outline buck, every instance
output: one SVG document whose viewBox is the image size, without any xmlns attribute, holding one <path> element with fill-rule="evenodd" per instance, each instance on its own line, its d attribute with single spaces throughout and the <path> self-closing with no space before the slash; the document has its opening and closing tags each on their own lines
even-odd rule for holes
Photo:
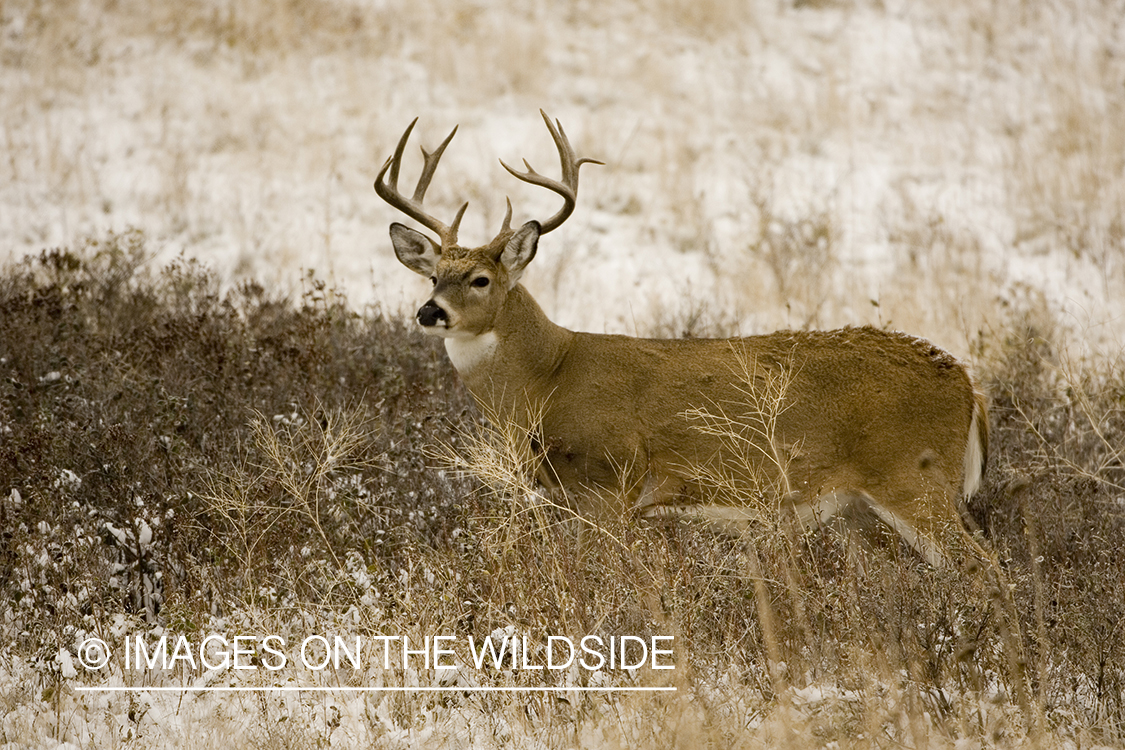
<svg viewBox="0 0 1125 750">
<path fill-rule="evenodd" d="M 561 125 L 541 112 L 561 158 L 561 181 L 539 174 L 525 161 L 525 173 L 501 163 L 516 179 L 557 192 L 564 204 L 552 217 L 511 228 L 511 201 L 499 233 L 486 245 L 470 249 L 458 243 L 458 228 L 468 204 L 462 205 L 448 226 L 426 212 L 422 203 L 439 161 L 457 128 L 432 153 L 422 149 L 424 166 L 411 198 L 398 191 L 404 149 L 418 119 L 408 126 L 374 182 L 379 197 L 435 234 L 436 239 L 396 222 L 389 227 L 396 258 L 433 283 L 432 294 L 416 314 L 425 333 L 442 337 L 450 360 L 482 411 L 491 419 L 524 431 L 541 460 L 538 477 L 545 486 L 563 488 L 586 517 L 626 512 L 645 517 L 688 512 L 721 524 L 751 521 L 772 508 L 792 507 L 804 525 L 823 523 L 851 505 L 866 505 L 935 568 L 951 561 L 988 560 L 964 527 L 957 505 L 978 488 L 986 460 L 988 425 L 985 401 L 963 364 L 926 340 L 865 326 L 827 331 L 789 331 L 732 339 L 657 340 L 570 331 L 553 323 L 520 282 L 542 236 L 560 227 L 576 208 L 580 166 L 597 161 L 577 157 Z"/>
</svg>

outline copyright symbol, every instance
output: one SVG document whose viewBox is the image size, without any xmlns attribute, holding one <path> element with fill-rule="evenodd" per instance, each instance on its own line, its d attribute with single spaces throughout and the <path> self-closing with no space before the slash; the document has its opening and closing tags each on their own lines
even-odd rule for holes
<svg viewBox="0 0 1125 750">
<path fill-rule="evenodd" d="M 110 656 L 107 644 L 99 638 L 92 637 L 83 641 L 79 646 L 77 653 L 78 660 L 86 670 L 99 670 L 108 663 Z"/>
</svg>

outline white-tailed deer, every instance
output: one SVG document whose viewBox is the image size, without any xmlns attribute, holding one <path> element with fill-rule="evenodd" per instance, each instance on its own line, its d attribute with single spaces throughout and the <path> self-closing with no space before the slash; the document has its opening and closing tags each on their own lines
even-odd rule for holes
<svg viewBox="0 0 1125 750">
<path fill-rule="evenodd" d="M 935 567 L 945 563 L 951 550 L 962 560 L 989 559 L 966 531 L 958 512 L 958 501 L 974 492 L 981 480 L 988 442 L 986 405 L 963 364 L 922 338 L 866 327 L 826 331 L 791 331 L 722 340 L 656 340 L 570 331 L 552 323 L 518 280 L 535 255 L 539 237 L 559 227 L 575 208 L 580 165 L 593 160 L 577 158 L 562 128 L 543 114 L 562 161 L 562 181 L 504 166 L 515 178 L 559 193 L 565 204 L 553 217 L 511 228 L 511 202 L 499 234 L 486 245 L 471 249 L 458 244 L 458 230 L 467 202 L 447 226 L 423 210 L 423 197 L 456 127 L 434 153 L 423 149 L 424 165 L 412 198 L 399 193 L 397 185 L 404 149 L 415 123 L 411 123 L 375 179 L 378 196 L 437 235 L 437 240 L 395 222 L 389 229 L 395 252 L 402 264 L 433 281 L 433 293 L 416 315 L 426 333 L 443 337 L 449 357 L 481 409 L 492 418 L 528 431 L 535 450 L 544 456 L 539 477 L 546 485 L 564 487 L 585 515 L 632 512 L 646 517 L 683 509 L 720 523 L 760 518 L 763 506 L 746 501 L 770 489 L 774 509 L 790 503 L 805 524 L 824 521 L 853 503 L 866 504 Z"/>
</svg>

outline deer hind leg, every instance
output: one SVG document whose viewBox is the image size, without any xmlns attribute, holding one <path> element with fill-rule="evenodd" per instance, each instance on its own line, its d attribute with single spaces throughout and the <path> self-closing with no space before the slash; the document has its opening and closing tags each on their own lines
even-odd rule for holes
<svg viewBox="0 0 1125 750">
<path fill-rule="evenodd" d="M 921 486 L 903 482 L 895 492 L 889 494 L 884 502 L 872 501 L 871 508 L 881 520 L 900 535 L 933 567 L 940 568 L 953 564 L 970 568 L 987 566 L 991 558 L 968 532 L 958 510 L 952 485 L 947 486 L 937 483 Z"/>
<path fill-rule="evenodd" d="M 787 498 L 799 526 L 807 531 L 823 527 L 832 528 L 844 544 L 846 557 L 854 570 L 863 576 L 867 569 L 867 557 L 872 551 L 871 540 L 874 527 L 884 522 L 872 510 L 875 501 L 866 492 L 855 490 L 826 492 L 811 499 L 796 493 Z"/>
<path fill-rule="evenodd" d="M 894 511 L 871 501 L 870 506 L 873 512 L 889 527 L 897 533 L 930 565 L 935 568 L 944 568 L 948 563 L 948 559 L 942 546 L 928 535 L 920 531 L 916 527 Z"/>
<path fill-rule="evenodd" d="M 793 504 L 793 509 L 801 525 L 808 529 L 826 525 L 835 517 L 853 508 L 867 508 L 884 524 L 895 532 L 929 564 L 936 568 L 945 567 L 949 562 L 946 549 L 941 542 L 941 536 L 934 533 L 934 526 L 952 525 L 944 517 L 939 525 L 926 520 L 933 515 L 930 504 L 925 497 L 917 499 L 910 498 L 910 502 L 882 503 L 866 490 L 857 489 L 827 491 L 810 502 L 797 499 Z M 960 530 L 974 549 L 980 550 L 966 534 L 958 516 L 953 518 L 955 528 Z M 923 513 L 895 511 L 895 508 L 918 509 Z M 943 497 L 938 504 L 945 504 Z M 916 518 L 927 522 L 918 523 Z"/>
</svg>

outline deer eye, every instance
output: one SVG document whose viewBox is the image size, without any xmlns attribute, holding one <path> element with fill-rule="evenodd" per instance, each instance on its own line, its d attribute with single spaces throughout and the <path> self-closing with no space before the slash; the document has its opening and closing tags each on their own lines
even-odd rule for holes
<svg viewBox="0 0 1125 750">
<path fill-rule="evenodd" d="M 436 282 L 437 282 L 436 276 L 431 276 L 430 279 L 432 285 L 436 286 Z"/>
<path fill-rule="evenodd" d="M 483 276 L 473 279 L 471 285 L 478 288 L 484 288 L 488 286 L 490 282 L 490 278 Z"/>
</svg>

